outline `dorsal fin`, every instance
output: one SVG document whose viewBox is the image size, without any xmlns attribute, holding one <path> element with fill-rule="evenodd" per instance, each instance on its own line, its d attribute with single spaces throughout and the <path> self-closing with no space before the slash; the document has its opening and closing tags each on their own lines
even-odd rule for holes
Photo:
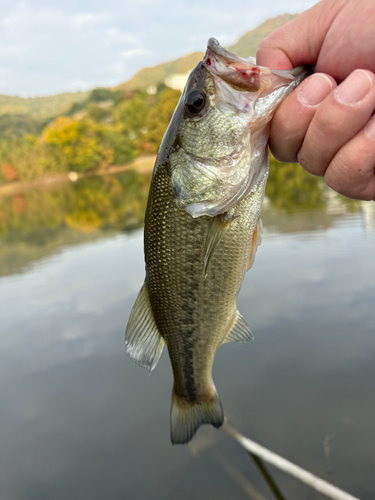
<svg viewBox="0 0 375 500">
<path fill-rule="evenodd" d="M 253 339 L 254 337 L 249 327 L 240 313 L 236 309 L 235 317 L 234 321 L 230 330 L 223 342 L 223 344 L 233 342 L 245 343 Z"/>
<path fill-rule="evenodd" d="M 156 324 L 151 306 L 147 285 L 145 282 L 139 293 L 131 313 L 127 327 L 125 336 L 125 340 L 127 347 L 127 351 L 137 364 L 144 367 L 148 367 L 151 372 L 154 369 L 162 353 L 165 343 L 163 338 L 160 333 Z"/>
<path fill-rule="evenodd" d="M 260 216 L 255 227 L 252 237 L 252 239 L 248 257 L 247 267 L 247 271 L 251 268 L 254 262 L 256 253 L 258 248 L 260 245 L 262 241 L 263 227 L 261 220 Z"/>
</svg>

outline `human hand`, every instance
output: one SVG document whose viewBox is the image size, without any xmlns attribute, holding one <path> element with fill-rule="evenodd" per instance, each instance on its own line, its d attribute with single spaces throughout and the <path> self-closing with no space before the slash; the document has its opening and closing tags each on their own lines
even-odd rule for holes
<svg viewBox="0 0 375 500">
<path fill-rule="evenodd" d="M 271 123 L 270 140 L 271 151 L 277 159 L 288 162 L 297 161 L 310 173 L 323 176 L 330 187 L 340 193 L 352 198 L 375 201 L 375 118 L 373 114 L 375 106 L 375 63 L 373 37 L 373 28 L 375 24 L 375 2 L 371 0 L 323 0 L 266 38 L 260 45 L 257 54 L 258 65 L 281 69 L 289 69 L 302 64 L 313 65 L 315 73 L 306 79 L 278 108 Z"/>
</svg>

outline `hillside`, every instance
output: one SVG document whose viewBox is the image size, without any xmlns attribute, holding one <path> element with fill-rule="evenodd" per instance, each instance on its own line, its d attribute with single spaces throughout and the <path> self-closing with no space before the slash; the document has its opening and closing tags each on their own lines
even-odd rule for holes
<svg viewBox="0 0 375 500">
<path fill-rule="evenodd" d="M 180 97 L 189 73 L 203 57 L 203 52 L 193 54 L 140 71 L 130 80 L 115 88 L 97 88 L 85 93 L 67 94 L 44 97 L 28 98 L 0 96 L 0 183 L 18 182 L 26 183 L 53 175 L 67 175 L 72 171 L 80 173 L 96 169 L 105 169 L 112 165 L 121 165 L 143 155 L 156 154 Z M 254 53 L 257 45 L 262 38 L 292 17 L 285 15 L 267 21 L 242 37 L 232 49 L 246 55 Z"/>
<path fill-rule="evenodd" d="M 173 61 L 170 61 L 151 68 L 145 68 L 140 71 L 131 79 L 115 88 L 118 90 L 127 90 L 144 89 L 152 85 L 157 85 L 165 82 L 168 78 L 171 82 L 172 75 L 185 75 L 193 69 L 204 56 L 204 52 L 197 52 Z M 291 20 L 297 15 L 285 14 L 267 20 L 256 28 L 248 32 L 239 39 L 237 43 L 227 48 L 243 57 L 255 56 L 258 45 L 262 40 L 274 31 Z"/>
<path fill-rule="evenodd" d="M 10 96 L 0 95 L 0 115 L 26 115 L 37 120 L 45 120 L 63 113 L 69 110 L 73 103 L 83 102 L 88 96 L 90 92 L 78 92 L 76 93 L 66 93 L 50 96 L 30 98 L 25 98 L 14 96 Z"/>
<path fill-rule="evenodd" d="M 17 124 L 22 117 L 26 117 L 34 122 L 42 122 L 66 113 L 74 103 L 85 105 L 86 100 L 88 104 L 89 92 L 79 92 L 77 93 L 66 93 L 52 96 L 29 98 L 25 98 L 0 95 L 0 117 L 5 115 L 10 116 L 17 116 L 17 123 L 12 123 L 12 127 L 17 128 Z M 198 52 L 151 67 L 142 69 L 129 80 L 117 86 L 112 90 L 125 91 L 131 91 L 139 89 L 146 89 L 150 86 L 167 82 L 172 87 L 181 89 L 183 85 L 187 75 L 203 57 L 204 52 Z M 256 28 L 245 34 L 229 49 L 244 57 L 251 55 L 255 55 L 257 47 L 261 40 L 287 22 L 295 17 L 294 15 L 286 14 L 269 19 Z M 0 132 L 8 127 L 7 122 L 2 126 L 0 122 Z M 179 82 L 176 87 L 171 82 L 175 80 Z M 25 130 L 28 128 L 23 125 Z"/>
<path fill-rule="evenodd" d="M 257 48 L 261 41 L 273 32 L 297 16 L 298 15 L 284 14 L 267 20 L 256 28 L 246 33 L 239 39 L 237 43 L 228 48 L 233 52 L 243 57 L 251 56 L 255 57 Z"/>
<path fill-rule="evenodd" d="M 164 82 L 170 76 L 174 74 L 184 74 L 191 71 L 202 59 L 205 53 L 201 52 L 196 52 L 184 57 L 158 65 L 154 67 L 145 68 L 139 71 L 136 75 L 126 82 L 116 87 L 115 90 L 123 90 L 127 91 L 131 90 L 148 88 L 151 85 L 157 85 Z"/>
</svg>

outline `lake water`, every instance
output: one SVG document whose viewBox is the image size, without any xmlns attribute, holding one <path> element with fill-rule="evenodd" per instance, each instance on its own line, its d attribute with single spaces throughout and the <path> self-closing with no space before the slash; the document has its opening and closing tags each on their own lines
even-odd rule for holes
<svg viewBox="0 0 375 500">
<path fill-rule="evenodd" d="M 275 497 L 253 460 L 225 431 L 202 426 L 189 446 L 171 446 L 169 435 L 169 420 L 172 374 L 166 351 L 151 376 L 127 356 L 123 337 L 127 319 L 144 278 L 142 220 L 150 177 L 129 172 L 117 176 L 85 180 L 50 190 L 34 190 L 12 198 L 0 199 L 0 241 L 1 471 L 1 500 L 164 499 L 238 499 L 271 500 Z M 214 380 L 230 423 L 246 436 L 363 500 L 375 499 L 375 202 L 351 202 L 323 187 L 322 181 L 305 174 L 299 166 L 273 166 L 262 216 L 265 233 L 252 270 L 247 274 L 237 304 L 256 337 L 254 341 L 246 345 L 232 344 L 219 348 L 214 364 Z M 267 467 L 286 500 L 318 500 L 326 498 L 276 469 Z"/>
</svg>

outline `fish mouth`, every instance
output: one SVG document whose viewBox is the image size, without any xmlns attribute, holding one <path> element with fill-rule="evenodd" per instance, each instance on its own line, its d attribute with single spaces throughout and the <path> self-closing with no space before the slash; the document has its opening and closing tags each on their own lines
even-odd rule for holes
<svg viewBox="0 0 375 500">
<path fill-rule="evenodd" d="M 278 70 L 260 66 L 256 64 L 256 59 L 252 57 L 243 58 L 232 52 L 222 47 L 218 41 L 214 38 L 209 38 L 207 45 L 207 50 L 204 58 L 203 63 L 208 72 L 215 76 L 219 77 L 228 83 L 237 90 L 251 92 L 261 92 L 264 96 L 266 91 L 272 87 L 272 91 L 281 86 L 285 85 L 287 81 L 294 82 L 296 86 L 311 73 L 311 67 L 305 66 L 300 66 L 290 70 Z M 277 79 L 280 79 L 280 84 L 275 83 Z"/>
<path fill-rule="evenodd" d="M 252 92 L 257 92 L 260 88 L 260 67 L 256 65 L 254 58 L 245 59 L 237 55 L 222 47 L 215 38 L 209 38 L 207 45 L 207 50 L 203 62 L 207 70 L 212 74 L 219 77 L 237 89 Z"/>
</svg>

